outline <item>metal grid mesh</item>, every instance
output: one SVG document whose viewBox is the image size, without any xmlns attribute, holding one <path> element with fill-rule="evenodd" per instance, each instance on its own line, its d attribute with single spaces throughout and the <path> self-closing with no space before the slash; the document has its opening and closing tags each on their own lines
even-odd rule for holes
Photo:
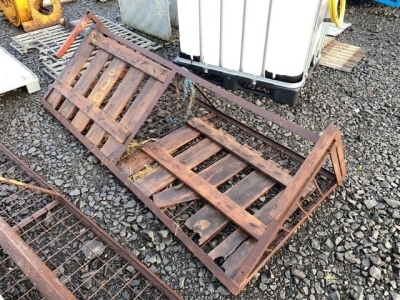
<svg viewBox="0 0 400 300">
<path fill-rule="evenodd" d="M 14 226 L 20 236 L 38 256 L 74 294 L 79 299 L 168 299 L 165 295 L 108 245 L 103 241 L 61 204 L 51 196 L 40 192 L 5 184 L 0 184 L 0 215 L 10 226 Z M 6 299 L 43 299 L 35 287 L 0 246 L 0 294 Z M 37 183 L 12 161 L 0 150 L 0 175 L 6 178 L 22 181 L 37 186 Z"/>
<path fill-rule="evenodd" d="M 31 49 L 37 49 L 40 53 L 40 59 L 43 63 L 45 67 L 44 70 L 48 75 L 54 79 L 56 79 L 76 50 L 83 39 L 83 36 L 78 36 L 74 42 L 62 58 L 58 59 L 55 54 L 60 47 L 69 35 L 70 31 L 61 25 L 56 25 L 44 29 L 12 37 L 12 41 L 10 44 L 13 48 L 21 54 L 26 54 Z M 131 31 L 100 16 L 97 16 L 101 22 L 102 22 L 114 33 L 142 47 L 152 51 L 158 49 L 155 43 Z M 81 20 L 75 20 L 70 23 L 75 25 Z M 92 22 L 90 22 L 84 32 L 85 34 Z"/>
</svg>

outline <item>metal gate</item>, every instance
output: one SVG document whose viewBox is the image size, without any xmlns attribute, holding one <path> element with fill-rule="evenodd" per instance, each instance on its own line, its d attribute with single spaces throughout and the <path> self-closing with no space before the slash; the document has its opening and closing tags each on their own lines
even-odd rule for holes
<svg viewBox="0 0 400 300">
<path fill-rule="evenodd" d="M 207 82 L 148 51 L 120 38 L 99 25 L 94 25 L 73 57 L 42 100 L 43 105 L 95 155 L 156 215 L 233 294 L 238 294 L 257 272 L 290 237 L 328 195 L 341 183 L 346 175 L 342 145 L 338 127 L 332 125 L 320 136 Z M 306 158 L 267 136 L 276 136 L 283 140 L 292 136 L 295 141 L 294 147 L 310 150 Z M 94 50 L 98 52 L 82 75 L 81 70 Z M 271 130 L 265 134 L 262 125 L 271 123 Z"/>
</svg>

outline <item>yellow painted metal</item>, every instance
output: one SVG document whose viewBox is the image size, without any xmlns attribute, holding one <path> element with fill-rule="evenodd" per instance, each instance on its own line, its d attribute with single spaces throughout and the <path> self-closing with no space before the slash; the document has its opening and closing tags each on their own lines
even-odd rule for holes
<svg viewBox="0 0 400 300">
<path fill-rule="evenodd" d="M 22 25 L 25 31 L 31 31 L 39 29 L 58 24 L 60 19 L 62 18 L 62 9 L 60 0 L 51 0 L 52 5 L 53 3 L 53 8 L 51 13 L 47 15 L 40 12 L 39 11 L 42 6 L 43 0 L 0 0 L 0 8 L 4 13 L 5 18 L 9 20 L 13 25 L 18 26 Z"/>
</svg>

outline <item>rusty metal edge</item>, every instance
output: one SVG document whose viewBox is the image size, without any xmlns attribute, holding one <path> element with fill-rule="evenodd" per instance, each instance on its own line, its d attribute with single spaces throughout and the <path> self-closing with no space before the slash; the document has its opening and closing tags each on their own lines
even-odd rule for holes
<svg viewBox="0 0 400 300">
<path fill-rule="evenodd" d="M 107 233 L 85 215 L 69 201 L 62 196 L 56 197 L 63 206 L 71 213 L 80 220 L 83 224 L 87 226 L 116 252 L 136 269 L 140 273 L 155 286 L 166 295 L 169 299 L 173 300 L 177 299 L 181 300 L 183 298 L 156 275 L 152 272 L 138 259 L 132 255 L 123 247 L 117 242 Z M 32 170 L 22 161 L 12 153 L 0 142 L 0 150 L 14 162 L 18 165 L 31 177 L 37 181 L 37 183 L 56 192 L 56 190 L 46 183 L 37 173 Z M 54 299 L 53 297 L 48 299 Z"/>
<path fill-rule="evenodd" d="M 4 219 L 0 217 L 0 245 L 8 255 L 12 259 L 46 299 L 72 300 L 77 298 L 67 288 L 45 264 L 7 223 Z"/>
<path fill-rule="evenodd" d="M 101 151 L 92 144 L 78 131 L 60 114 L 48 103 L 43 98 L 41 102 L 70 132 L 98 158 L 124 185 L 130 189 L 132 193 L 136 195 L 156 217 L 160 219 L 167 228 L 198 258 L 207 268 L 211 272 L 217 277 L 227 289 L 235 295 L 238 291 L 239 286 L 229 278 L 217 264 L 199 247 L 197 245 L 190 237 L 159 208 L 155 205 L 153 201 L 148 197 L 131 181 L 129 179 L 127 175 L 107 158 Z"/>
<path fill-rule="evenodd" d="M 192 73 L 191 73 L 180 67 L 150 51 L 122 38 L 106 29 L 100 28 L 98 25 L 94 24 L 90 27 L 96 30 L 131 48 L 148 57 L 167 68 L 173 70 L 179 74 L 188 78 L 217 94 L 238 105 L 249 110 L 258 115 L 302 137 L 312 142 L 316 143 L 320 136 L 295 123 L 281 117 L 256 105 L 241 98 L 203 79 Z"/>
</svg>

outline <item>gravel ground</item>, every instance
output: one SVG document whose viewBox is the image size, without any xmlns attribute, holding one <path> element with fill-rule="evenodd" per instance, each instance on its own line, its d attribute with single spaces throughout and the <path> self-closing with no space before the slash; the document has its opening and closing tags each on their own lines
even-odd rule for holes
<svg viewBox="0 0 400 300">
<path fill-rule="evenodd" d="M 346 20 L 354 24 L 340 36 L 338 40 L 363 47 L 369 51 L 366 56 L 350 74 L 322 67 L 313 74 L 296 107 L 283 106 L 264 99 L 257 103 L 316 132 L 322 132 L 330 122 L 341 126 L 349 174 L 344 185 L 334 193 L 288 243 L 247 286 L 236 299 L 400 299 L 400 150 L 400 11 L 368 1 L 353 1 L 348 4 Z M 234 299 L 201 263 L 175 238 L 165 228 L 102 164 L 38 103 L 51 81 L 43 72 L 36 53 L 22 57 L 9 47 L 10 37 L 23 32 L 0 18 L 0 45 L 12 53 L 40 77 L 42 92 L 29 95 L 23 88 L 0 95 L 0 140 L 91 217 L 161 276 L 169 284 L 187 299 Z M 79 0 L 74 3 L 64 5 L 65 15 L 70 19 L 78 19 L 89 9 L 115 22 L 120 21 L 117 1 L 100 2 Z M 178 47 L 168 46 L 158 52 L 170 60 L 177 55 Z"/>
</svg>

